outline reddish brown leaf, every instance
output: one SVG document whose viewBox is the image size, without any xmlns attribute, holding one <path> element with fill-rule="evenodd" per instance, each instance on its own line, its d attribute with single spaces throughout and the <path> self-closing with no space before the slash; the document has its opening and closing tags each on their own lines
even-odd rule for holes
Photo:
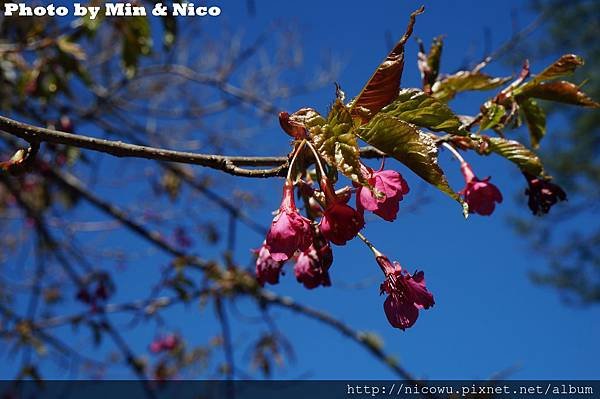
<svg viewBox="0 0 600 399">
<path fill-rule="evenodd" d="M 306 135 L 306 130 L 305 126 L 298 122 L 290 119 L 289 113 L 285 112 L 279 112 L 279 120 L 281 128 L 289 135 L 297 139 L 303 139 Z"/>
<path fill-rule="evenodd" d="M 584 64 L 583 59 L 579 56 L 572 54 L 565 54 L 552 64 L 536 75 L 529 81 L 513 90 L 513 95 L 519 95 L 529 90 L 538 85 L 542 82 L 573 74 L 575 70 Z"/>
<path fill-rule="evenodd" d="M 537 81 L 547 80 L 552 79 L 563 76 L 572 74 L 576 69 L 585 63 L 581 57 L 574 54 L 565 54 L 556 61 L 551 65 L 545 69 L 533 78 Z"/>
<path fill-rule="evenodd" d="M 363 125 L 367 122 L 378 112 L 385 106 L 389 104 L 397 97 L 404 65 L 404 48 L 405 44 L 412 33 L 417 15 L 423 13 L 425 7 L 422 7 L 411 14 L 408 26 L 403 36 L 386 58 L 379 66 L 360 93 L 352 102 L 350 111 L 353 117 L 358 117 Z"/>
<path fill-rule="evenodd" d="M 525 91 L 523 95 L 530 97 L 534 97 L 547 100 L 595 108 L 599 108 L 600 104 L 593 100 L 580 90 L 578 86 L 568 81 L 555 81 L 551 82 L 543 82 Z"/>
</svg>

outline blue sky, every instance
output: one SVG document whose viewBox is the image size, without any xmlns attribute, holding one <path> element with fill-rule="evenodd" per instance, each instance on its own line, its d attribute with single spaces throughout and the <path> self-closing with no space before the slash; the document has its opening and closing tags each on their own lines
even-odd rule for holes
<svg viewBox="0 0 600 399">
<path fill-rule="evenodd" d="M 492 175 L 492 180 L 503 192 L 505 199 L 492 217 L 473 216 L 465 221 L 457 204 L 433 189 L 426 189 L 430 201 L 418 207 L 418 211 L 404 211 L 417 204 L 420 180 L 394 160 L 387 163 L 401 172 L 413 190 L 401 204 L 400 215 L 394 224 L 369 216 L 365 233 L 381 250 L 410 270 L 424 269 L 430 291 L 435 295 L 436 306 L 422 313 L 414 327 L 404 332 L 391 328 L 384 315 L 379 290 L 381 274 L 368 249 L 358 240 L 334 249 L 335 260 L 331 272 L 333 287 L 307 291 L 297 284 L 290 269 L 273 291 L 331 313 L 358 330 L 376 332 L 384 341 L 386 350 L 397 356 L 403 366 L 417 376 L 435 379 L 484 379 L 509 368 L 511 379 L 600 379 L 598 337 L 600 333 L 600 309 L 566 307 L 554 291 L 530 283 L 528 272 L 545 269 L 545 261 L 529 252 L 526 241 L 513 233 L 506 219 L 516 214 L 530 218 L 525 197 L 516 195 L 524 190 L 524 180 L 511 164 L 495 157 L 480 159 L 468 155 L 480 177 Z M 245 2 L 222 2 L 222 16 L 205 22 L 207 31 L 218 30 L 223 24 L 243 30 L 249 38 L 255 37 L 273 20 L 296 25 L 305 49 L 306 74 L 313 72 L 323 54 L 332 51 L 344 65 L 338 80 L 349 97 L 355 95 L 387 52 L 386 31 L 396 40 L 403 34 L 409 14 L 422 3 L 414 1 L 381 1 L 377 2 L 296 0 L 283 2 L 256 1 L 256 16 L 248 17 Z M 519 25 L 524 26 L 535 18 L 524 7 L 524 2 L 514 0 L 501 2 L 460 1 L 454 2 L 425 2 L 426 12 L 418 18 L 414 34 L 428 43 L 434 35 L 446 34 L 442 63 L 443 72 L 453 72 L 466 61 L 477 61 L 483 57 L 485 29 L 489 30 L 492 50 L 502 44 L 512 33 L 511 11 L 517 10 Z M 387 379 L 395 376 L 360 347 L 327 327 L 277 308 L 272 312 L 279 326 L 293 344 L 296 360 L 275 373 L 275 378 L 348 379 Z M 174 308 L 168 319 L 173 329 L 182 332 L 188 341 L 199 344 L 218 331 L 212 311 L 194 306 Z M 265 206 L 253 215 L 268 224 L 271 210 L 278 206 L 282 180 L 239 181 L 229 176 L 223 178 L 224 184 L 263 191 Z M 121 276 L 129 282 L 128 295 L 149 283 L 168 260 L 157 254 L 146 260 L 130 264 Z M 288 150 L 288 140 L 274 121 L 256 136 L 261 148 L 248 147 L 243 153 L 285 154 Z M 277 104 L 290 112 L 308 105 L 323 112 L 334 97 L 333 82 L 329 87 Z M 408 41 L 403 87 L 419 87 L 415 41 Z M 239 228 L 237 258 L 242 264 L 250 261 L 247 249 L 257 247 L 263 238 L 244 228 Z M 233 319 L 233 341 L 242 348 L 258 326 Z M 133 334 L 133 347 L 142 353 L 157 331 L 152 327 L 137 329 Z M 446 152 L 440 158 L 455 189 L 463 188 L 457 164 Z M 452 105 L 457 112 L 475 113 L 484 96 L 474 95 Z M 141 249 L 145 247 L 127 233 L 119 233 L 101 242 Z M 100 193 L 124 204 L 130 199 L 114 188 L 103 187 Z M 488 73 L 506 76 L 516 72 L 502 64 L 489 66 Z M 237 352 L 236 362 L 243 368 L 250 361 L 242 349 Z M 105 159 L 103 168 L 117 172 L 120 163 Z M 85 207 L 79 211 L 80 218 L 99 216 Z M 49 367 L 47 375 L 64 378 L 63 371 Z M 0 367 L 0 376 L 13 376 L 7 363 Z M 241 312 L 257 314 L 248 304 L 240 303 Z M 149 166 L 145 160 L 128 161 L 139 167 Z M 533 60 L 534 71 L 542 66 L 541 60 Z M 85 334 L 77 339 L 81 342 L 88 338 Z M 67 328 L 60 333 L 72 336 Z M 108 350 L 103 344 L 98 353 Z M 117 372 L 116 377 L 128 376 Z"/>
</svg>

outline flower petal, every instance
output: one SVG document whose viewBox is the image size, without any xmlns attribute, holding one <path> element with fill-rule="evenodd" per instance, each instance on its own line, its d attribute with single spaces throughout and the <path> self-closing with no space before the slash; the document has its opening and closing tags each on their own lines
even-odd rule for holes
<svg viewBox="0 0 600 399">
<path fill-rule="evenodd" d="M 414 325 L 418 317 L 419 311 L 417 307 L 411 302 L 404 301 L 400 296 L 394 295 L 389 295 L 384 302 L 384 310 L 389 322 L 392 326 L 403 330 Z"/>
</svg>

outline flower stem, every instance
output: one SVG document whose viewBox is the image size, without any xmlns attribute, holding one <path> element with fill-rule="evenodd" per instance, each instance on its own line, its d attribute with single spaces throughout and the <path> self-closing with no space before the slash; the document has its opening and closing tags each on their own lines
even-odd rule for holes
<svg viewBox="0 0 600 399">
<path fill-rule="evenodd" d="M 380 251 L 376 249 L 374 245 L 361 233 L 359 231 L 358 236 L 365 244 L 366 244 L 376 257 L 384 256 Z"/>
<path fill-rule="evenodd" d="M 456 149 L 451 145 L 445 142 L 443 142 L 442 145 L 446 148 L 452 153 L 454 157 L 462 163 L 466 163 L 464 159 Z"/>
<path fill-rule="evenodd" d="M 308 142 L 304 139 L 298 146 L 295 151 L 292 157 L 292 159 L 289 166 L 287 174 L 287 180 L 291 180 L 291 175 L 293 168 L 294 163 L 296 160 L 300 152 L 304 146 Z"/>
<path fill-rule="evenodd" d="M 313 146 L 310 142 L 307 142 L 307 144 L 313 153 L 320 172 L 321 174 L 321 176 L 326 176 L 326 174 L 320 159 L 320 157 Z"/>
</svg>

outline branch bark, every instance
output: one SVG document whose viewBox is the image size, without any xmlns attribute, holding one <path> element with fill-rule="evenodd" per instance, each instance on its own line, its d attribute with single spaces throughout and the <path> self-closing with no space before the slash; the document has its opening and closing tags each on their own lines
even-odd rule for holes
<svg viewBox="0 0 600 399">
<path fill-rule="evenodd" d="M 109 154 L 118 157 L 124 157 L 141 158 L 162 161 L 197 165 L 214 169 L 236 176 L 262 178 L 281 176 L 285 176 L 288 165 L 288 156 L 255 157 L 251 156 L 231 156 L 185 152 L 132 144 L 116 141 L 101 139 L 83 135 L 74 134 L 46 128 L 38 127 L 2 116 L 0 116 L 0 130 L 32 143 L 46 142 L 71 146 Z M 383 153 L 372 147 L 361 148 L 361 156 L 368 158 L 377 158 L 384 157 Z M 240 166 L 275 166 L 268 169 L 245 169 Z"/>
<path fill-rule="evenodd" d="M 14 120 L 0 115 L 0 130 L 23 139 L 31 143 L 40 142 L 46 142 L 71 146 L 106 153 L 118 157 L 132 157 L 198 165 L 222 171 L 236 176 L 253 177 L 265 177 L 284 176 L 287 165 L 287 157 L 263 157 L 229 156 L 184 152 L 152 147 L 130 144 L 119 141 L 112 141 L 81 135 L 73 134 L 35 126 Z M 273 169 L 244 169 L 239 166 L 269 166 L 276 165 Z"/>
</svg>

